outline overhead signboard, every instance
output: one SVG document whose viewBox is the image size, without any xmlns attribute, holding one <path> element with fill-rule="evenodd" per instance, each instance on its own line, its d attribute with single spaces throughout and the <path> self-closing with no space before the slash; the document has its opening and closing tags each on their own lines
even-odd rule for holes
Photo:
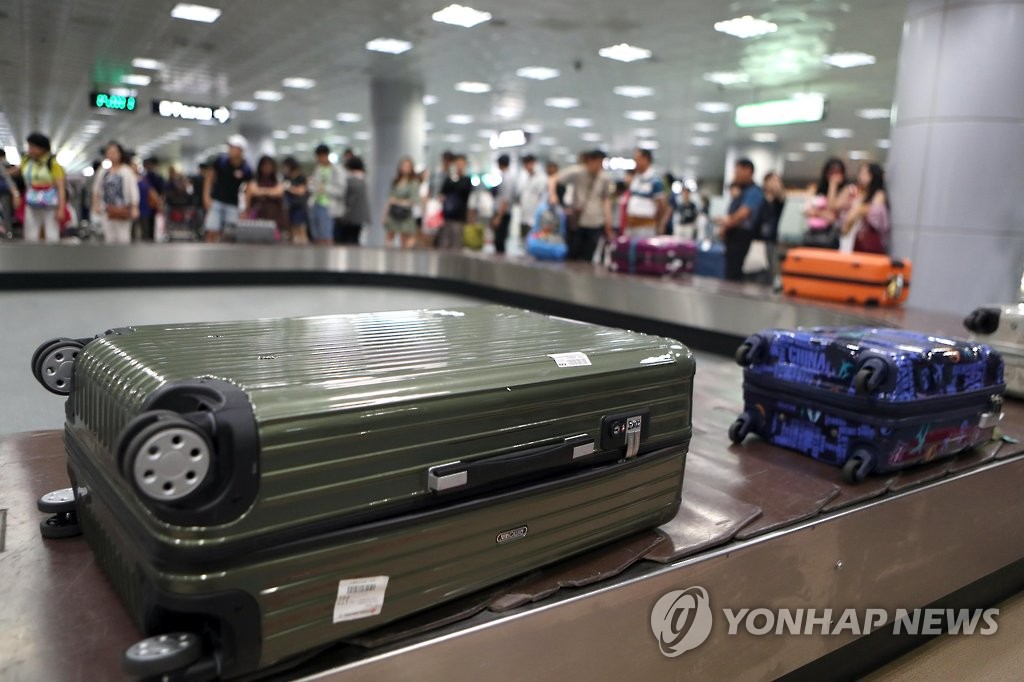
<svg viewBox="0 0 1024 682">
<path fill-rule="evenodd" d="M 105 92 L 92 92 L 90 95 L 90 105 L 95 108 L 131 112 L 135 111 L 137 102 L 135 96 L 128 96 Z"/>
<path fill-rule="evenodd" d="M 153 113 L 162 117 L 205 122 L 215 121 L 222 124 L 227 122 L 231 116 L 228 108 L 222 105 L 213 105 L 193 104 L 170 100 L 153 100 L 152 105 Z"/>
<path fill-rule="evenodd" d="M 825 117 L 826 107 L 826 102 L 823 96 L 807 94 L 784 100 L 767 101 L 738 106 L 735 111 L 735 122 L 738 127 L 747 127 L 770 126 L 821 121 Z"/>
</svg>

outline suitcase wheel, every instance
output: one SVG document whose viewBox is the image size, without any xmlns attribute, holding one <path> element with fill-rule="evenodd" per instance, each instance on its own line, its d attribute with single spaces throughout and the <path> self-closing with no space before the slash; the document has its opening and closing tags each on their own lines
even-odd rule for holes
<svg viewBox="0 0 1024 682">
<path fill-rule="evenodd" d="M 873 393 L 881 387 L 887 376 L 888 372 L 888 364 L 881 358 L 870 358 L 863 362 L 855 374 L 852 382 L 856 393 L 869 394 Z"/>
<path fill-rule="evenodd" d="M 75 511 L 75 500 L 73 488 L 66 488 L 58 490 L 52 491 L 41 496 L 37 502 L 37 507 L 39 511 L 52 514 L 59 514 L 73 512 Z"/>
<path fill-rule="evenodd" d="M 736 351 L 734 357 L 738 365 L 742 367 L 748 367 L 760 359 L 767 349 L 768 343 L 763 337 L 754 334 L 741 344 Z"/>
<path fill-rule="evenodd" d="M 843 477 L 845 481 L 852 484 L 863 480 L 875 469 L 875 457 L 873 453 L 866 448 L 861 447 L 854 450 L 850 455 L 844 465 L 842 471 Z"/>
<path fill-rule="evenodd" d="M 178 416 L 163 415 L 137 432 L 127 446 L 125 452 L 125 472 L 134 482 L 139 492 L 153 500 L 164 502 L 175 502 L 187 498 L 200 489 L 211 473 L 212 446 L 206 435 L 194 424 Z"/>
<path fill-rule="evenodd" d="M 966 329 L 972 333 L 981 334 L 990 334 L 994 333 L 998 330 L 1000 317 L 1000 310 L 993 308 L 978 308 L 973 311 L 966 317 L 963 323 Z"/>
<path fill-rule="evenodd" d="M 200 638 L 190 633 L 172 633 L 147 638 L 136 643 L 124 651 L 122 659 L 122 666 L 125 672 L 131 675 L 141 677 L 155 677 L 183 670 L 197 661 L 201 653 Z"/>
<path fill-rule="evenodd" d="M 754 431 L 755 425 L 754 419 L 749 413 L 744 412 L 731 424 L 728 431 L 728 435 L 731 441 L 736 444 L 742 443 L 748 435 Z"/>
<path fill-rule="evenodd" d="M 34 376 L 41 385 L 49 391 L 58 395 L 69 395 L 71 387 L 71 378 L 73 371 L 73 364 L 83 346 L 82 341 L 66 338 L 52 340 L 40 345 L 32 356 L 32 371 Z"/>
<path fill-rule="evenodd" d="M 42 537 L 46 539 L 60 539 L 78 536 L 82 533 L 80 525 L 78 524 L 77 515 L 73 512 L 59 513 L 54 515 L 40 522 L 40 529 Z"/>
</svg>

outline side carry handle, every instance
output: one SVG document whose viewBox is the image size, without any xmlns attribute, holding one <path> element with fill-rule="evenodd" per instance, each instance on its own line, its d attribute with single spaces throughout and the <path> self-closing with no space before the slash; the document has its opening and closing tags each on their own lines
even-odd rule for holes
<svg viewBox="0 0 1024 682">
<path fill-rule="evenodd" d="M 594 439 L 587 434 L 568 437 L 563 442 L 522 451 L 469 462 L 458 461 L 434 466 L 428 469 L 428 487 L 431 492 L 463 491 L 486 487 L 505 481 L 523 478 L 550 470 L 562 468 L 572 464 L 577 458 L 592 454 L 595 450 Z"/>
</svg>

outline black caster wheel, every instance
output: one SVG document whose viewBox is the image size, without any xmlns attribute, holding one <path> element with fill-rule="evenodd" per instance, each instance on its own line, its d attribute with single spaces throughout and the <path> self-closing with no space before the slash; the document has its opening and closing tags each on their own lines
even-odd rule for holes
<svg viewBox="0 0 1024 682">
<path fill-rule="evenodd" d="M 78 536 L 82 533 L 80 525 L 78 523 L 76 514 L 72 512 L 56 514 L 40 522 L 40 528 L 42 537 L 48 539 L 60 539 Z"/>
<path fill-rule="evenodd" d="M 998 330 L 1001 310 L 993 308 L 978 308 L 973 311 L 966 317 L 963 324 L 967 330 L 977 334 L 991 334 Z"/>
<path fill-rule="evenodd" d="M 83 346 L 80 341 L 66 338 L 52 340 L 40 345 L 32 356 L 32 369 L 33 375 L 41 385 L 49 391 L 58 395 L 66 395 L 70 393 L 73 364 Z"/>
<path fill-rule="evenodd" d="M 734 355 L 735 361 L 742 367 L 748 367 L 761 358 L 766 349 L 767 343 L 762 337 L 755 335 L 750 337 L 739 346 Z"/>
<path fill-rule="evenodd" d="M 873 470 L 875 466 L 875 457 L 871 452 L 864 448 L 857 448 L 850 455 L 844 465 L 842 471 L 844 480 L 848 483 L 855 484 L 865 479 Z"/>
<path fill-rule="evenodd" d="M 207 435 L 194 424 L 173 413 L 161 411 L 152 418 L 147 424 L 137 429 L 124 447 L 122 467 L 125 476 L 133 482 L 139 492 L 152 500 L 162 502 L 179 502 L 189 497 L 202 488 L 204 483 L 212 474 L 212 463 L 213 447 Z"/>
<path fill-rule="evenodd" d="M 125 651 L 122 658 L 122 669 L 130 675 L 146 678 L 157 677 L 183 670 L 197 661 L 201 654 L 201 646 L 199 637 L 190 633 L 172 633 L 147 638 L 134 644 Z"/>
<path fill-rule="evenodd" d="M 740 444 L 754 429 L 754 421 L 748 413 L 742 413 L 730 426 L 728 432 L 729 439 L 736 444 Z"/>
<path fill-rule="evenodd" d="M 871 394 L 878 390 L 886 380 L 888 373 L 888 365 L 882 358 L 869 358 L 861 364 L 854 376 L 853 381 L 853 386 L 856 392 L 862 394 Z"/>
<path fill-rule="evenodd" d="M 75 511 L 75 499 L 73 487 L 48 492 L 37 500 L 37 507 L 39 511 L 52 514 L 70 513 Z"/>
</svg>

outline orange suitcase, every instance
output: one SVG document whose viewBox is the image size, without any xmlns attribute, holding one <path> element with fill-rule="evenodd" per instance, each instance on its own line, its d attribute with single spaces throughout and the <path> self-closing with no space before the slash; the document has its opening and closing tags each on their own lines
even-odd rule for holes
<svg viewBox="0 0 1024 682">
<path fill-rule="evenodd" d="M 903 303 L 908 296 L 912 269 L 911 261 L 894 259 L 884 255 L 864 253 L 843 253 L 830 249 L 808 248 L 795 248 L 788 251 L 782 267 L 782 289 L 785 294 L 800 297 L 854 304 L 893 306 Z"/>
</svg>

